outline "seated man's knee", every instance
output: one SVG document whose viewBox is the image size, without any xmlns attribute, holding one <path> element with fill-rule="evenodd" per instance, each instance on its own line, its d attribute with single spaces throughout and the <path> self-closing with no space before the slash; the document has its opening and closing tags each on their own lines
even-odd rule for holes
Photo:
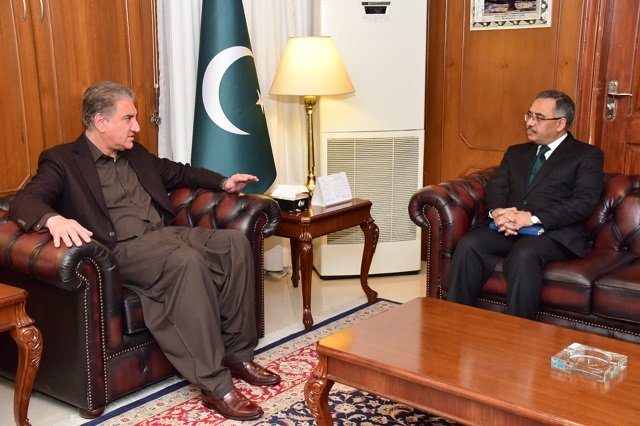
<svg viewBox="0 0 640 426">
<path fill-rule="evenodd" d="M 230 238 L 235 242 L 239 244 L 245 245 L 248 247 L 250 247 L 249 241 L 245 234 L 241 231 L 237 230 L 229 230 L 230 232 Z"/>
<path fill-rule="evenodd" d="M 242 231 L 236 230 L 225 230 L 229 243 L 230 247 L 235 248 L 236 255 L 239 255 L 238 251 L 243 252 L 249 254 L 251 253 L 251 245 L 248 239 Z"/>
<path fill-rule="evenodd" d="M 532 246 L 528 244 L 521 243 L 515 245 L 505 259 L 505 265 L 517 266 L 526 263 L 530 264 L 534 262 L 542 261 L 540 257 L 538 252 Z"/>
<path fill-rule="evenodd" d="M 479 239 L 472 233 L 467 233 L 460 239 L 454 250 L 454 255 L 462 255 L 475 252 L 482 246 L 483 242 Z"/>
<path fill-rule="evenodd" d="M 196 250 L 188 246 L 184 245 L 176 249 L 171 255 L 167 256 L 167 266 L 172 267 L 192 268 L 203 267 L 206 269 L 206 262 L 200 253 Z"/>
</svg>

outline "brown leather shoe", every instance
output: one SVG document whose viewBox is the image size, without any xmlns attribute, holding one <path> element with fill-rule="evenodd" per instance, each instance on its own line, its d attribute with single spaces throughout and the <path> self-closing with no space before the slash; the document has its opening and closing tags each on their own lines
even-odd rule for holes
<svg viewBox="0 0 640 426">
<path fill-rule="evenodd" d="M 281 377 L 277 374 L 267 369 L 252 361 L 245 361 L 247 362 L 229 363 L 224 364 L 231 370 L 232 377 L 240 379 L 252 385 L 261 386 L 269 386 L 277 384 L 281 381 Z"/>
<path fill-rule="evenodd" d="M 216 399 L 211 392 L 202 390 L 202 402 L 205 407 L 216 411 L 223 416 L 229 419 L 243 421 L 257 419 L 263 415 L 263 410 L 256 404 L 247 398 L 234 387 L 232 390 L 219 399 Z"/>
</svg>

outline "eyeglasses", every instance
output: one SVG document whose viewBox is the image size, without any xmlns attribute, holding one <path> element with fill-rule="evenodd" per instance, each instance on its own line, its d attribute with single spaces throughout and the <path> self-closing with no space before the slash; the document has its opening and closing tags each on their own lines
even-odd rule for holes
<svg viewBox="0 0 640 426">
<path fill-rule="evenodd" d="M 531 112 L 528 112 L 524 114 L 524 121 L 527 122 L 530 120 L 534 121 L 536 123 L 542 121 L 558 120 L 567 117 L 558 117 L 546 118 L 543 116 L 538 114 L 538 115 Z"/>
</svg>

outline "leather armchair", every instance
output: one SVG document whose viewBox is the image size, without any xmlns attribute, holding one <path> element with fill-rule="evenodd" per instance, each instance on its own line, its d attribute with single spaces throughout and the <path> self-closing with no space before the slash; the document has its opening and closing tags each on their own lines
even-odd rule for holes
<svg viewBox="0 0 640 426">
<path fill-rule="evenodd" d="M 541 297 L 537 320 L 633 342 L 640 343 L 640 224 L 638 220 L 640 213 L 640 176 L 609 172 L 605 177 L 605 185 L 599 201 L 584 225 L 590 248 L 584 258 L 550 262 L 544 268 Z M 489 168 L 435 185 L 428 185 L 415 192 L 408 205 L 408 213 L 413 222 L 422 228 L 426 236 L 427 272 L 427 297 L 446 299 L 452 254 L 460 238 L 475 224 L 488 214 L 483 202 L 485 186 L 497 169 Z M 504 312 L 507 288 L 500 261 L 487 281 L 475 303 L 479 307 Z"/>
<path fill-rule="evenodd" d="M 100 415 L 108 404 L 123 396 L 174 374 L 174 370 L 145 326 L 140 301 L 135 293 L 123 287 L 116 262 L 109 249 L 95 241 L 80 247 L 55 248 L 48 233 L 22 232 L 16 224 L 7 219 L 7 203 L 5 199 L 0 205 L 0 281 L 28 290 L 27 311 L 43 334 L 44 348 L 34 389 L 78 407 L 82 416 L 91 418 Z M 170 194 L 176 214 L 175 225 L 238 229 L 243 231 L 251 243 L 255 265 L 256 318 L 259 336 L 264 336 L 264 283 L 263 266 L 264 238 L 274 234 L 280 222 L 280 209 L 275 201 L 263 195 L 229 194 L 222 192 L 181 188 Z M 0 341 L 0 374 L 13 379 L 16 365 L 15 345 L 5 338 Z"/>
</svg>

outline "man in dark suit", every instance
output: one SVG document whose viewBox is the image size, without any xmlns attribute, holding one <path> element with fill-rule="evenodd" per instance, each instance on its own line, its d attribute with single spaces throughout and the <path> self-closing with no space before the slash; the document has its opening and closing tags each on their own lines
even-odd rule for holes
<svg viewBox="0 0 640 426">
<path fill-rule="evenodd" d="M 76 141 L 51 148 L 41 154 L 37 173 L 26 187 L 11 201 L 9 215 L 26 231 L 49 231 L 56 245 L 79 246 L 94 239 L 112 249 L 125 284 L 140 296 L 146 324 L 169 360 L 184 377 L 202 390 L 203 403 L 226 417 L 239 420 L 255 419 L 263 414 L 262 409 L 239 392 L 233 385 L 232 376 L 256 385 L 275 385 L 281 377 L 253 362 L 253 351 L 257 343 L 252 254 L 249 242 L 240 231 L 169 226 L 174 216 L 167 193 L 180 186 L 198 187 L 235 192 L 257 177 L 239 173 L 227 178 L 217 173 L 158 158 L 133 139 L 139 129 L 133 91 L 113 82 L 100 82 L 87 89 L 83 98 L 83 121 L 87 129 Z"/>
<path fill-rule="evenodd" d="M 567 131 L 574 118 L 575 107 L 573 101 L 564 93 L 554 90 L 538 93 L 525 116 L 526 128 L 529 142 L 509 147 L 495 175 L 487 184 L 485 192 L 485 204 L 489 213 L 487 218 L 478 222 L 459 242 L 453 254 L 447 299 L 456 302 L 471 305 L 480 292 L 482 287 L 493 271 L 500 257 L 505 257 L 503 271 L 507 285 L 507 313 L 535 320 L 539 303 L 543 268 L 547 262 L 584 256 L 587 250 L 587 242 L 583 223 L 593 211 L 603 187 L 603 154 L 599 148 L 578 141 Z M 539 224 L 545 232 L 539 236 L 523 235 L 521 228 Z M 498 230 L 491 230 L 488 225 L 493 220 Z"/>
</svg>

